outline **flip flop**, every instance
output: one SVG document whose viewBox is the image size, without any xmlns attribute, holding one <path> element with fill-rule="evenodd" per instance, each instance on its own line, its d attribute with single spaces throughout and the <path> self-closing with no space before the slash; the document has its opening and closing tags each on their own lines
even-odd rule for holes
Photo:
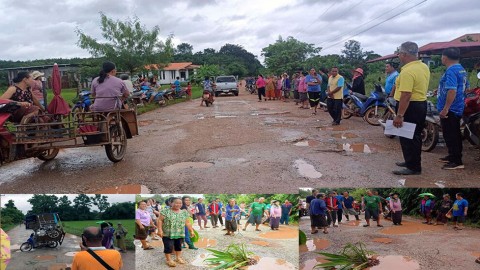
<svg viewBox="0 0 480 270">
<path fill-rule="evenodd" d="M 311 234 L 315 234 L 318 233 L 318 230 L 314 230 L 316 231 L 311 232 Z"/>
<path fill-rule="evenodd" d="M 377 227 L 383 227 L 383 225 L 377 225 Z"/>
<path fill-rule="evenodd" d="M 151 250 L 155 249 L 151 246 L 149 246 L 143 249 L 144 250 Z"/>
<path fill-rule="evenodd" d="M 369 227 L 371 225 L 363 225 L 363 227 Z"/>
<path fill-rule="evenodd" d="M 328 231 L 323 231 L 324 234 L 328 234 Z"/>
</svg>

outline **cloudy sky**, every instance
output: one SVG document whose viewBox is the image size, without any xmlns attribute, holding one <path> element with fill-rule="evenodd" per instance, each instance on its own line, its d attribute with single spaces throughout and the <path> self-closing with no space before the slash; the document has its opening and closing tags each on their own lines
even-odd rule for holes
<svg viewBox="0 0 480 270">
<path fill-rule="evenodd" d="M 101 39 L 99 12 L 103 12 L 109 17 L 122 20 L 136 15 L 148 27 L 159 26 L 164 37 L 170 34 L 175 34 L 175 44 L 186 42 L 192 44 L 195 52 L 208 48 L 218 49 L 226 43 L 238 44 L 263 59 L 260 55 L 261 49 L 274 42 L 280 34 L 284 37 L 291 36 L 323 48 L 322 54 L 340 53 L 345 40 L 352 39 L 360 41 L 364 50 L 371 50 L 382 55 L 392 53 L 399 44 L 408 40 L 414 41 L 421 45 L 434 41 L 448 41 L 464 34 L 480 32 L 480 21 L 478 17 L 478 0 L 391 0 L 387 1 L 369 0 L 225 0 L 92 0 L 22 0 L 0 0 L 0 60 L 26 60 L 30 59 L 88 57 L 88 53 L 75 45 L 78 39 L 74 29 L 78 28 L 90 35 Z"/>
<path fill-rule="evenodd" d="M 31 204 L 27 201 L 34 195 L 30 194 L 2 194 L 0 197 L 0 205 L 3 207 L 9 200 L 13 200 L 16 207 L 20 210 L 25 214 L 31 209 Z M 127 202 L 135 202 L 135 195 L 131 194 L 125 194 L 127 195 L 119 194 L 105 194 L 108 198 L 108 202 L 112 203 Z M 71 202 L 73 206 L 73 200 L 78 194 L 54 194 L 59 198 L 64 195 L 68 195 L 67 196 Z M 91 206 L 93 210 L 99 210 L 95 206 Z M 95 195 L 86 194 L 89 196 L 93 196 Z"/>
</svg>

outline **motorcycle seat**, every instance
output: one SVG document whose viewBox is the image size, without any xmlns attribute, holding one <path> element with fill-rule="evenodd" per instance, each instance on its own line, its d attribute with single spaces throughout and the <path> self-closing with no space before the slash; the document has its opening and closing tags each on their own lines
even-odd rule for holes
<svg viewBox="0 0 480 270">
<path fill-rule="evenodd" d="M 366 101 L 368 98 L 368 97 L 359 93 L 353 92 L 352 95 L 356 96 L 358 98 L 362 101 Z"/>
</svg>

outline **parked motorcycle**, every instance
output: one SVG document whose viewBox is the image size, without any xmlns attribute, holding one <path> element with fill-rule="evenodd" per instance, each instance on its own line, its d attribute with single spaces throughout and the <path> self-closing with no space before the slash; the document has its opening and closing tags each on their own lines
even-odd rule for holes
<svg viewBox="0 0 480 270">
<path fill-rule="evenodd" d="M 379 84 L 375 84 L 375 90 L 368 97 L 364 95 L 355 92 L 351 92 L 344 100 L 342 114 L 342 119 L 347 119 L 355 115 L 356 116 L 363 117 L 366 122 L 374 126 L 379 126 L 380 124 L 377 120 L 381 119 L 388 110 L 385 104 L 385 99 L 386 95 L 383 90 L 382 86 Z"/>
<path fill-rule="evenodd" d="M 92 103 L 92 102 L 90 98 L 91 92 L 87 90 L 84 89 L 79 93 L 77 97 L 78 99 L 71 111 L 73 112 L 71 113 L 88 112 L 90 111 L 90 107 Z"/>
</svg>

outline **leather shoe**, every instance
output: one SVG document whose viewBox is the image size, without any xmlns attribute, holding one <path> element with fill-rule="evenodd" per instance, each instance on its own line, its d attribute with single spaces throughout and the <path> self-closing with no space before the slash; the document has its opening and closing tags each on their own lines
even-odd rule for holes
<svg viewBox="0 0 480 270">
<path fill-rule="evenodd" d="M 398 175 L 419 175 L 422 173 L 419 171 L 414 171 L 407 168 L 406 168 L 402 170 L 399 170 L 393 171 L 393 174 Z"/>
<path fill-rule="evenodd" d="M 400 167 L 407 167 L 406 163 L 404 162 L 396 162 L 395 164 Z"/>
</svg>

